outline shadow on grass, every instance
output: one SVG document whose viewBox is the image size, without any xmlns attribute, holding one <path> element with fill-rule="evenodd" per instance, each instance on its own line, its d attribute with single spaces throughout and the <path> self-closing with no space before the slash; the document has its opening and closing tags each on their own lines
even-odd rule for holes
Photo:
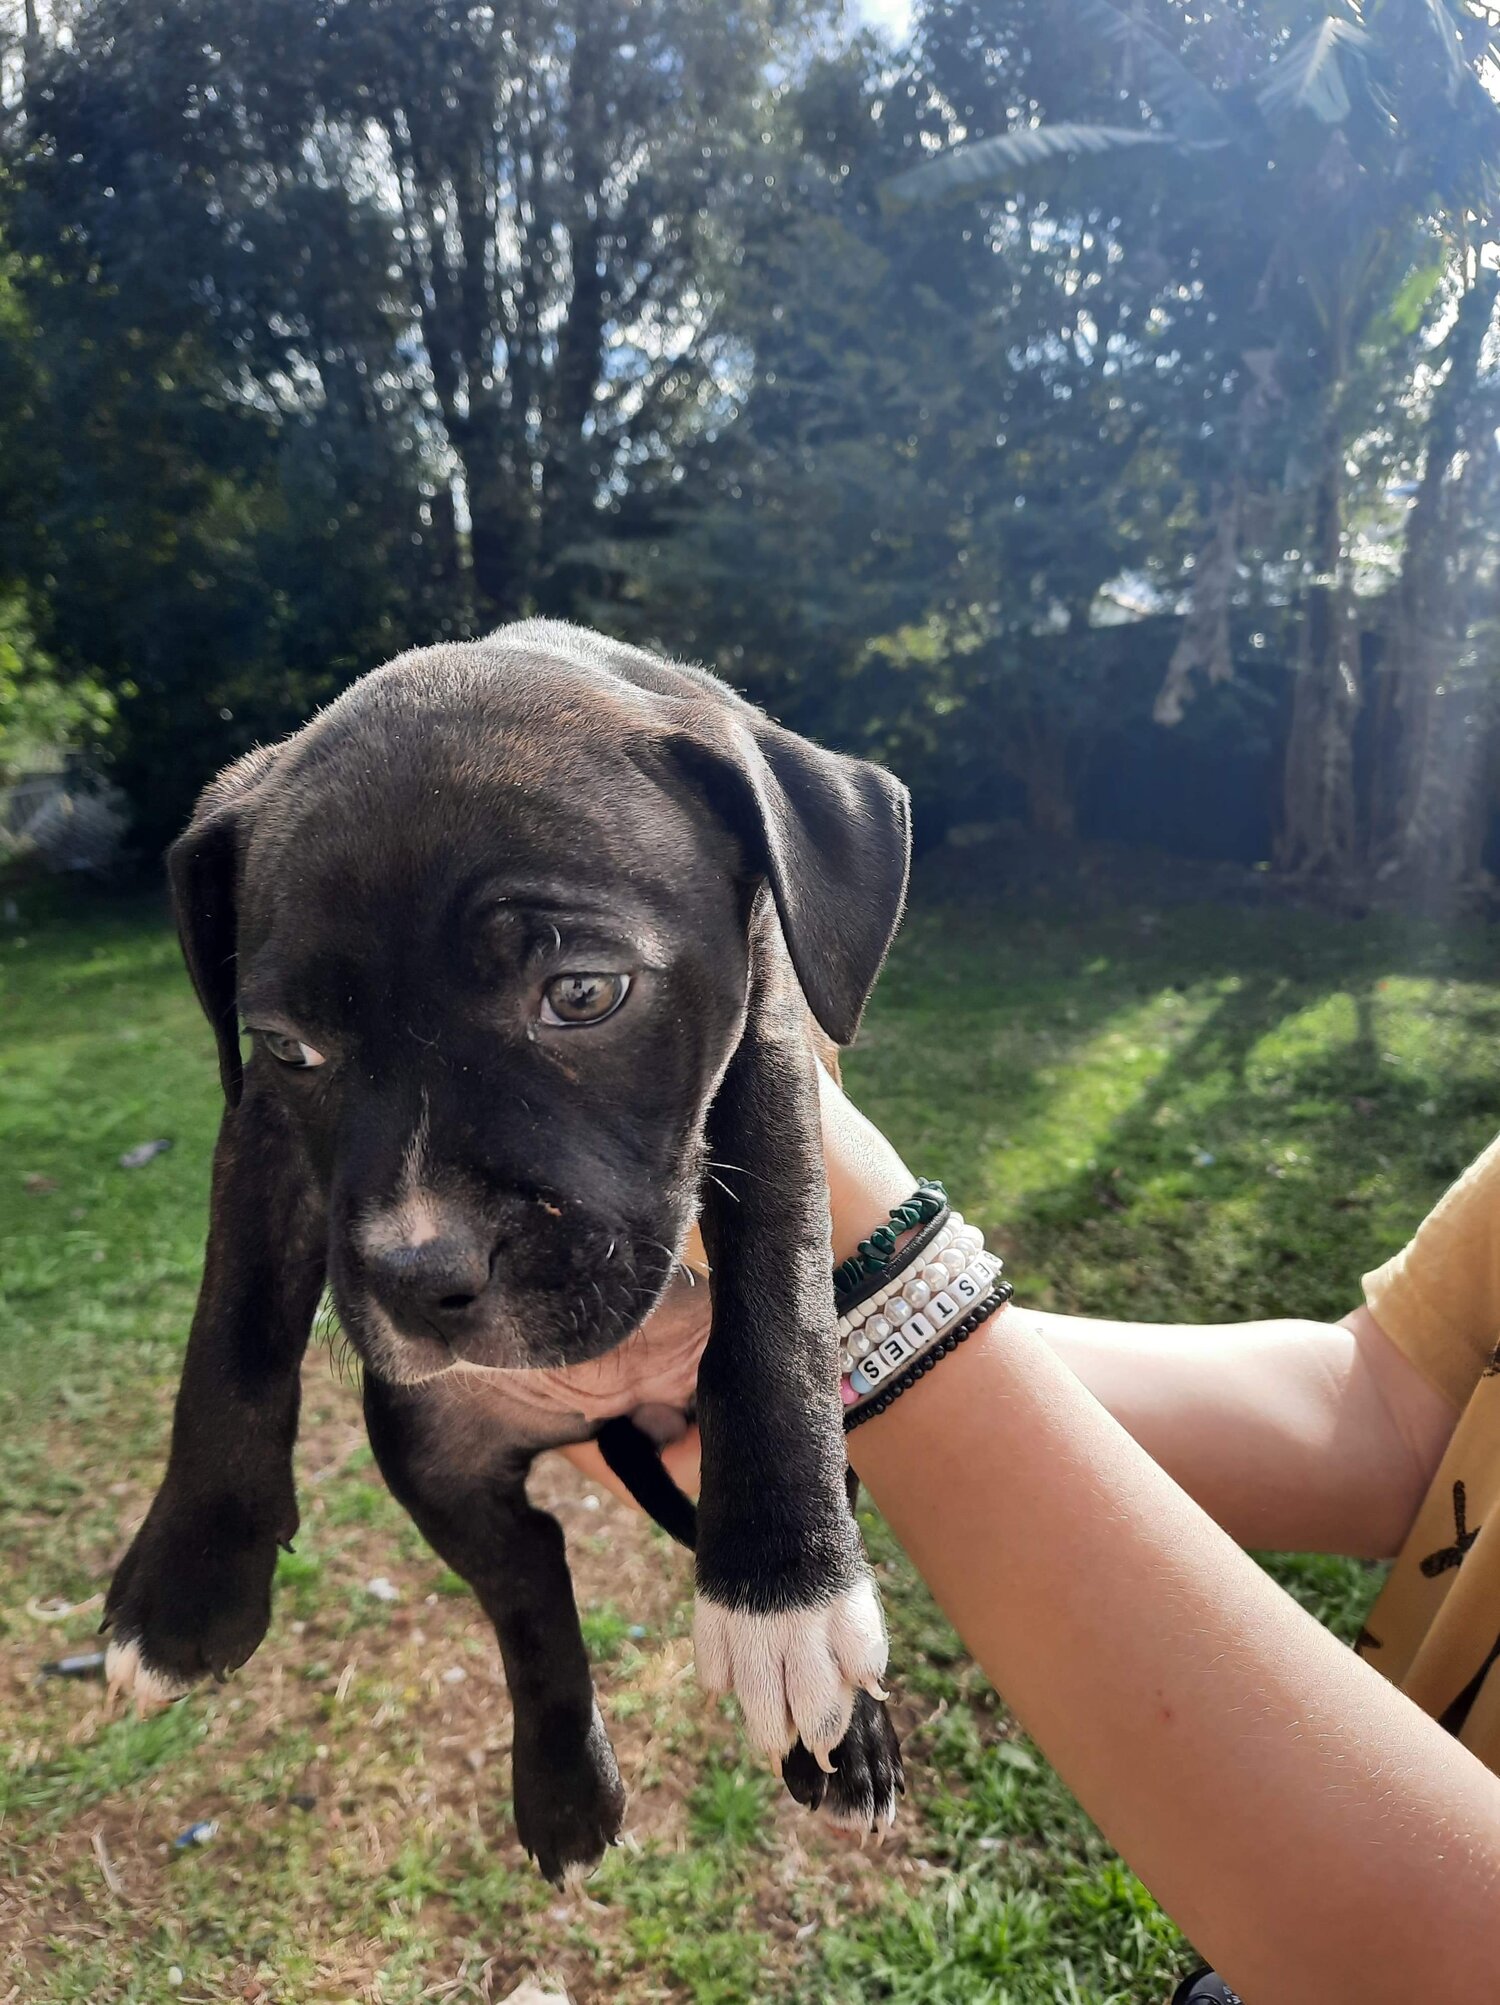
<svg viewBox="0 0 1500 2005">
<path fill-rule="evenodd" d="M 1013 929 L 970 912 L 918 914 L 872 1014 L 870 1041 L 849 1063 L 851 1085 L 924 1173 L 936 1174 L 1007 1243 L 1030 1299 L 1086 1312 L 1202 1321 L 1279 1314 L 1339 1315 L 1357 1302 L 1360 1273 L 1398 1248 L 1436 1196 L 1500 1127 L 1494 1058 L 1500 1006 L 1489 984 L 1497 958 L 1493 933 L 1418 934 L 1389 921 L 1327 921 L 1299 913 L 1181 908 L 1143 928 L 1135 914 L 1081 923 L 1026 921 Z"/>
</svg>

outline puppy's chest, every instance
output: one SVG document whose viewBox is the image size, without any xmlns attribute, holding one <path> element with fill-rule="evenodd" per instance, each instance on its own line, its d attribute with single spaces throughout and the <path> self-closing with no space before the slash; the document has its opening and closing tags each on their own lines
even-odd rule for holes
<svg viewBox="0 0 1500 2005">
<path fill-rule="evenodd" d="M 608 1355 L 580 1365 L 505 1374 L 507 1401 L 541 1423 L 566 1426 L 570 1433 L 592 1430 L 604 1421 L 651 1406 L 689 1412 L 694 1402 L 699 1362 L 711 1329 L 711 1301 L 706 1279 L 691 1282 L 678 1275 L 646 1325 Z"/>
</svg>

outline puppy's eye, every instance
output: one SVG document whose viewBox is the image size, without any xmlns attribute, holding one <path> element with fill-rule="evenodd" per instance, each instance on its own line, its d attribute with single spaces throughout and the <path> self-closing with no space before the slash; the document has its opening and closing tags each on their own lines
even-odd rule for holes
<svg viewBox="0 0 1500 2005">
<path fill-rule="evenodd" d="M 602 1022 L 620 1007 L 629 991 L 631 977 L 620 974 L 569 973 L 553 977 L 545 986 L 540 1019 L 545 1023 L 564 1026 L 592 1025 Z"/>
<path fill-rule="evenodd" d="M 320 1066 L 326 1062 L 323 1054 L 304 1042 L 284 1033 L 263 1030 L 260 1035 L 265 1046 L 276 1059 L 288 1067 L 304 1069 Z"/>
</svg>

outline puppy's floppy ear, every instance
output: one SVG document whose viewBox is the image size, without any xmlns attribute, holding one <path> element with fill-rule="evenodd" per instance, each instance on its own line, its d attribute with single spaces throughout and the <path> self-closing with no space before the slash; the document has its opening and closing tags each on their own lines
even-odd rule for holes
<svg viewBox="0 0 1500 2005">
<path fill-rule="evenodd" d="M 187 830 L 168 848 L 167 865 L 178 937 L 195 991 L 216 1037 L 221 1081 L 228 1106 L 238 1105 L 242 1089 L 236 972 L 238 936 L 236 882 L 242 840 L 254 792 L 275 756 L 275 748 L 259 748 L 225 770 L 202 792 Z"/>
<path fill-rule="evenodd" d="M 901 917 L 911 853 L 908 791 L 893 775 L 871 763 L 823 750 L 745 706 L 693 705 L 690 728 L 672 736 L 673 750 L 683 770 L 703 791 L 716 814 L 741 842 L 748 864 L 769 881 L 787 946 L 804 995 L 822 1028 L 840 1045 L 851 1042 Z"/>
</svg>

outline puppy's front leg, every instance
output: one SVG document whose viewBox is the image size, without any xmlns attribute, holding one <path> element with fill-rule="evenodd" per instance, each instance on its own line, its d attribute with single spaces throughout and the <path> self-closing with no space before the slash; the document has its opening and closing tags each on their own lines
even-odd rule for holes
<svg viewBox="0 0 1500 2005">
<path fill-rule="evenodd" d="M 268 1097 L 253 1088 L 224 1117 L 215 1154 L 206 1264 L 177 1397 L 167 1471 L 149 1512 L 114 1576 L 106 1601 L 106 1622 L 114 1628 L 106 1665 L 111 1686 L 146 1702 L 176 1697 L 204 1674 L 222 1675 L 247 1659 L 265 1635 L 278 1545 L 289 1543 L 299 1523 L 291 1469 L 299 1402 L 299 1370 L 325 1275 L 323 1219 L 295 1143 Z"/>
<path fill-rule="evenodd" d="M 713 1328 L 697 1381 L 702 1454 L 695 1637 L 700 1679 L 711 1689 L 734 1689 L 753 1740 L 779 1762 L 799 1735 L 824 1769 L 849 1726 L 857 1691 L 878 1692 L 887 1652 L 883 1618 L 846 1497 L 826 1183 L 819 1126 L 815 1063 L 797 1003 L 760 997 L 716 1098 L 710 1129 L 712 1173 L 705 1192 L 704 1230 L 713 1278 Z"/>
</svg>

